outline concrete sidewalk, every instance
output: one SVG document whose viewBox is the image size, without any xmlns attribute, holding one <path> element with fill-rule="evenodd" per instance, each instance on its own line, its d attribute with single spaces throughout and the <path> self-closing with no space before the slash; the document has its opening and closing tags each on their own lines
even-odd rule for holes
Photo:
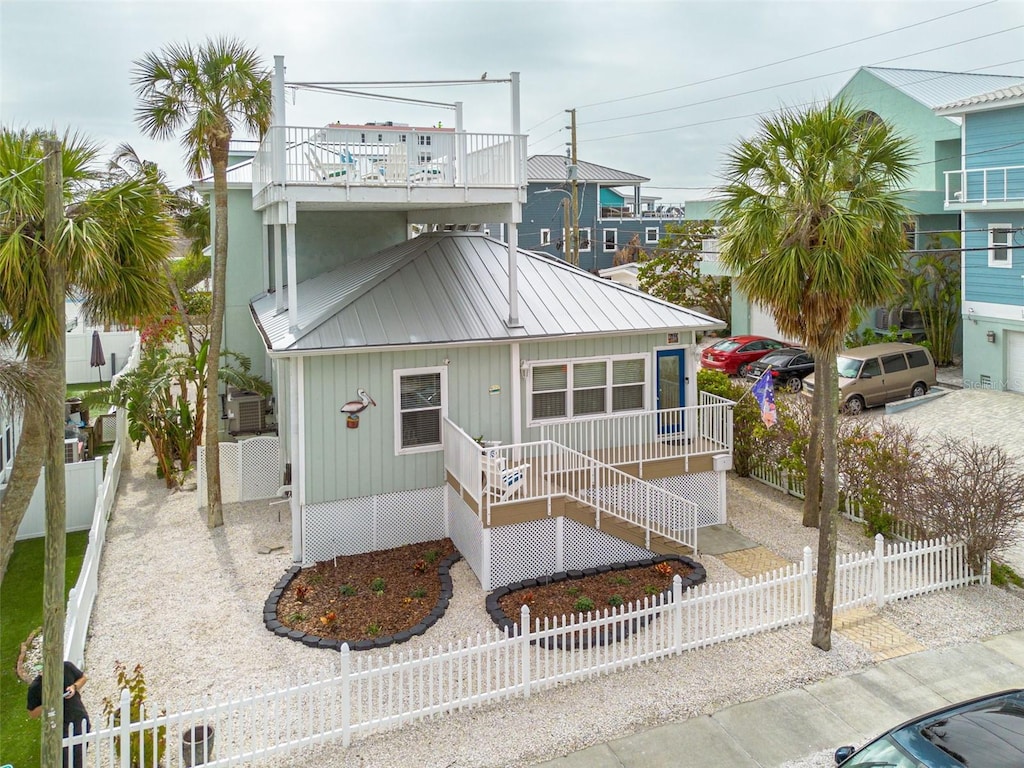
<svg viewBox="0 0 1024 768">
<path fill-rule="evenodd" d="M 549 768 L 665 768 L 767 768 L 780 766 L 847 744 L 859 745 L 899 723 L 951 703 L 1014 687 L 1024 687 L 1024 630 L 965 645 L 927 650 L 878 663 L 872 668 L 843 677 L 832 678 L 761 699 L 734 705 L 713 714 L 658 727 L 537 765 Z"/>
</svg>

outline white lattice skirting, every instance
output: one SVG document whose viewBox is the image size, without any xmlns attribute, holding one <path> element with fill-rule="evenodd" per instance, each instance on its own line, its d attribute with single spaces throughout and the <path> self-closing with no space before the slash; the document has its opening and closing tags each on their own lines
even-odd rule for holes
<svg viewBox="0 0 1024 768">
<path fill-rule="evenodd" d="M 726 471 L 706 471 L 648 481 L 669 492 L 694 502 L 698 505 L 697 528 L 726 523 Z"/>
<path fill-rule="evenodd" d="M 284 473 L 281 462 L 279 437 L 274 436 L 259 436 L 234 442 L 226 441 L 219 443 L 220 453 L 221 498 L 224 503 L 230 503 L 277 497 Z M 199 446 L 196 462 L 197 494 L 197 504 L 200 509 L 206 507 L 206 479 L 205 446 Z"/>
<path fill-rule="evenodd" d="M 392 493 L 306 505 L 303 509 L 303 563 L 310 564 L 334 557 L 387 549 L 449 536 L 444 500 L 445 486 Z"/>
</svg>

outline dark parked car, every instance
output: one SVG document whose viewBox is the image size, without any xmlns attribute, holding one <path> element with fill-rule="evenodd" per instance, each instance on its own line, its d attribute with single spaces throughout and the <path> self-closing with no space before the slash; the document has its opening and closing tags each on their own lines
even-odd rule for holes
<svg viewBox="0 0 1024 768">
<path fill-rule="evenodd" d="M 729 375 L 744 376 L 749 365 L 772 351 L 787 347 L 783 342 L 760 336 L 743 335 L 730 337 L 704 349 L 701 356 L 701 367 L 721 371 Z"/>
<path fill-rule="evenodd" d="M 750 363 L 746 374 L 748 378 L 757 379 L 763 374 L 765 370 L 770 368 L 774 383 L 777 388 L 783 386 L 792 392 L 799 392 L 802 388 L 803 378 L 814 372 L 814 362 L 812 356 L 805 350 L 793 347 L 790 347 L 771 352 L 755 362 Z"/>
<path fill-rule="evenodd" d="M 890 766 L 894 768 L 965 768 L 1005 768 L 1024 765 L 1024 689 L 1015 689 L 962 702 L 935 711 L 894 728 L 858 750 L 851 746 L 841 748 L 835 752 L 835 763 L 845 768 L 866 768 L 870 766 Z"/>
</svg>

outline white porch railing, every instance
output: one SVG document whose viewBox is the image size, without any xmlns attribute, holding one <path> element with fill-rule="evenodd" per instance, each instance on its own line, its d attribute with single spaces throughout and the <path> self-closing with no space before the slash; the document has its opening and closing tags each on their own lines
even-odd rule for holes
<svg viewBox="0 0 1024 768">
<path fill-rule="evenodd" d="M 290 680 L 278 688 L 227 694 L 223 700 L 176 707 L 164 705 L 165 715 L 145 715 L 140 722 L 131 722 L 126 691 L 123 695 L 120 725 L 102 724 L 95 731 L 64 739 L 64 745 L 88 744 L 88 766 L 118 766 L 114 740 L 127 745 L 130 734 L 140 734 L 147 765 L 152 765 L 158 734 L 166 738 L 165 768 L 182 766 L 181 735 L 196 727 L 211 727 L 216 738 L 212 754 L 203 755 L 206 766 L 238 765 L 328 742 L 349 746 L 354 738 L 497 701 L 535 695 L 570 682 L 610 674 L 656 660 L 789 625 L 806 624 L 812 621 L 814 572 L 811 549 L 805 548 L 801 562 L 758 577 L 695 587 L 684 592 L 677 576 L 669 595 L 612 610 L 560 619 L 533 619 L 524 605 L 518 627 L 510 632 L 495 630 L 454 643 L 415 652 L 352 654 L 345 645 L 330 673 L 304 680 Z M 988 581 L 988 573 L 973 574 L 967 565 L 963 545 L 939 540 L 887 546 L 880 535 L 873 551 L 845 556 L 836 572 L 836 609 L 869 603 L 881 606 L 898 599 Z"/>
<path fill-rule="evenodd" d="M 1024 165 L 966 169 L 945 172 L 945 206 L 956 206 L 975 203 L 981 204 L 1019 202 L 1024 201 Z"/>
<path fill-rule="evenodd" d="M 636 464 L 641 478 L 645 462 L 668 459 L 683 459 L 687 465 L 691 456 L 732 452 L 732 401 L 702 392 L 701 405 L 679 408 L 618 414 L 542 425 L 541 439 L 550 440 L 615 466 Z"/>
<path fill-rule="evenodd" d="M 402 186 L 427 185 L 465 187 L 521 187 L 525 182 L 526 135 L 474 133 L 418 129 L 378 131 L 370 126 L 358 129 L 347 128 L 276 126 L 270 129 L 261 143 L 253 162 L 253 197 L 271 184 L 294 183 L 336 186 Z"/>
<path fill-rule="evenodd" d="M 601 512 L 621 519 L 645 530 L 645 547 L 649 548 L 652 532 L 696 551 L 698 507 L 696 503 L 644 481 L 584 454 L 549 440 L 511 445 L 482 448 L 450 421 L 446 421 L 445 470 L 462 485 L 462 491 L 477 503 L 481 519 L 490 527 L 494 509 L 527 501 L 546 501 L 550 516 L 552 500 L 566 496 L 595 509 L 595 528 L 600 530 Z"/>
</svg>

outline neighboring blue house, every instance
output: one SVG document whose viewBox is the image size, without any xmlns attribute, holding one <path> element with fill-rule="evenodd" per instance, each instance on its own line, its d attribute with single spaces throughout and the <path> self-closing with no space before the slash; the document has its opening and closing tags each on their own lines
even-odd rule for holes
<svg viewBox="0 0 1024 768">
<path fill-rule="evenodd" d="M 962 212 L 963 273 L 964 385 L 1024 392 L 1024 82 L 949 103 L 935 111 L 940 115 L 962 118 L 963 149 L 960 169 L 945 173 L 945 208 Z"/>
<path fill-rule="evenodd" d="M 913 173 L 905 185 L 905 202 L 914 218 L 908 225 L 908 246 L 913 249 L 929 248 L 934 233 L 957 231 L 961 225 L 957 208 L 944 203 L 944 173 L 958 169 L 961 152 L 961 128 L 953 112 L 936 111 L 939 107 L 997 89 L 1024 83 L 1024 78 L 1013 76 L 874 67 L 862 67 L 836 94 L 864 111 L 865 117 L 876 116 L 886 121 L 900 134 L 911 139 L 915 153 Z M 749 333 L 778 336 L 772 315 L 734 290 L 731 329 L 733 333 Z M 883 329 L 893 325 L 916 326 L 909 312 L 895 306 L 876 308 L 868 314 L 865 325 Z M 714 201 L 686 201 L 686 218 L 696 220 L 714 218 Z M 704 273 L 719 275 L 727 273 L 717 260 L 716 245 L 710 243 L 701 268 Z"/>
<path fill-rule="evenodd" d="M 579 267 L 592 272 L 612 266 L 614 254 L 638 235 L 641 247 L 653 247 L 665 233 L 665 224 L 682 219 L 682 207 L 661 203 L 660 198 L 641 195 L 641 187 L 649 178 L 591 163 L 579 161 L 577 175 L 580 244 Z M 519 247 L 565 259 L 565 206 L 570 205 L 567 158 L 557 155 L 533 155 L 527 161 L 527 197 L 519 227 Z M 500 230 L 492 225 L 491 234 L 498 237 Z"/>
</svg>

